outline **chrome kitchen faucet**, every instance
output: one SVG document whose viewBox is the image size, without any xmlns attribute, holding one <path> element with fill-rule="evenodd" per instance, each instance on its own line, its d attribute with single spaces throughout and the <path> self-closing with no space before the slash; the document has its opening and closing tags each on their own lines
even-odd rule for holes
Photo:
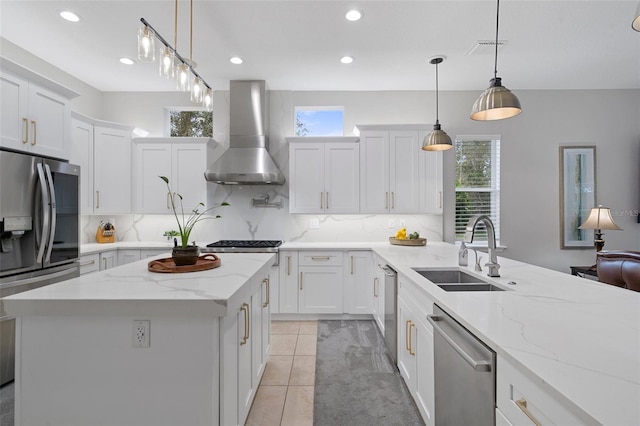
<svg viewBox="0 0 640 426">
<path fill-rule="evenodd" d="M 500 277 L 499 270 L 500 266 L 497 261 L 497 255 L 495 233 L 495 228 L 490 218 L 486 215 L 473 215 L 470 219 L 466 227 L 464 239 L 465 243 L 472 243 L 474 238 L 476 228 L 479 222 L 484 223 L 487 231 L 489 262 L 485 264 L 489 269 L 487 275 L 490 277 Z"/>
</svg>

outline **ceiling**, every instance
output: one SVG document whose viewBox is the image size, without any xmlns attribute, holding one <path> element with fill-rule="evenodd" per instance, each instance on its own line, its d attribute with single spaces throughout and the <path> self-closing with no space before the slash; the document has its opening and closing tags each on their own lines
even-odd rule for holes
<svg viewBox="0 0 640 426">
<path fill-rule="evenodd" d="M 193 4 L 193 58 L 197 65 L 196 71 L 216 90 L 227 89 L 230 79 L 265 79 L 271 90 L 433 90 L 435 69 L 428 59 L 435 55 L 445 55 L 447 60 L 438 66 L 440 90 L 484 90 L 493 74 L 494 60 L 492 47 L 481 53 L 469 54 L 478 40 L 495 40 L 496 2 L 483 0 L 343 1 L 318 0 L 254 1 L 195 0 Z M 498 74 L 509 89 L 640 89 L 640 33 L 631 30 L 631 22 L 640 0 L 573 0 L 503 0 L 500 5 L 500 40 L 505 42 L 498 55 Z M 142 16 L 172 45 L 174 37 L 174 0 L 154 0 L 132 1 L 108 0 L 58 1 L 0 0 L 0 36 L 102 91 L 172 91 L 175 84 L 157 76 L 158 64 L 138 63 L 128 66 L 120 63 L 118 58 L 126 56 L 137 60 L 137 30 Z M 189 1 L 179 0 L 177 50 L 183 57 L 189 58 Z M 343 16 L 351 8 L 358 8 L 365 16 L 358 22 L 348 22 Z M 62 9 L 72 10 L 82 18 L 77 24 L 59 18 Z M 236 55 L 245 59 L 242 65 L 231 65 L 229 58 Z M 345 55 L 354 56 L 354 62 L 346 66 L 338 60 Z"/>
</svg>

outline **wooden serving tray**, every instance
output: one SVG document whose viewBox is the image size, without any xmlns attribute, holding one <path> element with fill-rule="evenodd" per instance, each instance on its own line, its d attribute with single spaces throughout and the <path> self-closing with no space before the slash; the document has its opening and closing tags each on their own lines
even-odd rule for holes
<svg viewBox="0 0 640 426">
<path fill-rule="evenodd" d="M 214 254 L 207 254 L 199 256 L 195 265 L 176 266 L 172 258 L 164 258 L 150 261 L 148 264 L 148 270 L 152 272 L 163 273 L 177 273 L 194 272 L 217 268 L 221 265 L 221 261 L 219 257 Z"/>
<path fill-rule="evenodd" d="M 427 241 L 426 242 L 426 238 L 408 239 L 403 240 L 397 239 L 393 237 L 389 237 L 389 240 L 390 244 L 394 245 L 411 246 L 425 246 Z"/>
</svg>

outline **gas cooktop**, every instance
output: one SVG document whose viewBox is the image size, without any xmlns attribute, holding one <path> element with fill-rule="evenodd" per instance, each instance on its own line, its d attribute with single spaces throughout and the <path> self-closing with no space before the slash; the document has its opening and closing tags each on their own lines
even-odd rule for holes
<svg viewBox="0 0 640 426">
<path fill-rule="evenodd" d="M 276 248 L 282 244 L 282 240 L 220 240 L 213 243 L 208 244 L 207 247 L 214 248 Z"/>
</svg>

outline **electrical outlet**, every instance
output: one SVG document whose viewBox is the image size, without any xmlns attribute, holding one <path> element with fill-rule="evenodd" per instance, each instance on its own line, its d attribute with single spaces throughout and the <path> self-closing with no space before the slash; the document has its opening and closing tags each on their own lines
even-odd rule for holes
<svg viewBox="0 0 640 426">
<path fill-rule="evenodd" d="M 388 228 L 395 228 L 395 221 L 393 219 L 389 219 L 388 224 Z"/>
<path fill-rule="evenodd" d="M 309 226 L 310 229 L 318 229 L 320 228 L 320 224 L 319 219 L 315 218 L 316 219 L 310 219 Z"/>
<path fill-rule="evenodd" d="M 406 227 L 406 223 L 404 219 L 401 219 L 400 222 L 400 226 L 402 227 Z"/>
<path fill-rule="evenodd" d="M 138 348 L 148 348 L 150 345 L 150 320 L 134 320 L 133 325 L 133 347 Z"/>
</svg>

